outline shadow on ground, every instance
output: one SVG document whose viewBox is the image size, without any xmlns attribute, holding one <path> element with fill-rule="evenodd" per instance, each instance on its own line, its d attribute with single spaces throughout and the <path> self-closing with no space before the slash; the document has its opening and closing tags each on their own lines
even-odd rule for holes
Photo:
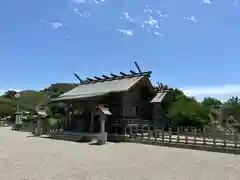
<svg viewBox="0 0 240 180">
<path fill-rule="evenodd" d="M 128 142 L 131 143 L 137 143 L 149 145 L 154 145 L 168 147 L 184 149 L 190 149 L 194 150 L 207 151 L 221 153 L 225 153 L 229 154 L 240 155 L 240 148 L 230 148 L 222 147 L 204 146 L 192 144 L 174 143 L 168 143 L 152 141 L 147 140 L 129 139 Z M 25 137 L 29 138 L 31 137 L 48 139 L 57 140 L 68 141 L 78 143 L 87 143 L 90 145 L 100 146 L 99 145 L 99 143 L 95 141 L 91 141 L 81 137 L 82 138 L 76 137 L 67 137 L 52 135 L 48 135 L 36 136 L 31 133 L 27 136 Z"/>
<path fill-rule="evenodd" d="M 156 142 L 157 141 L 141 140 L 133 139 L 128 141 L 131 143 L 137 143 L 149 145 L 153 145 L 160 146 L 176 148 L 183 149 L 190 149 L 194 150 L 207 151 L 221 153 L 232 154 L 236 155 L 240 155 L 240 148 L 230 148 L 222 147 L 204 146 L 192 144 L 174 143 Z"/>
<path fill-rule="evenodd" d="M 52 135 L 48 135 L 36 136 L 35 135 L 31 133 L 32 134 L 27 135 L 26 138 L 34 138 L 32 137 L 37 138 L 50 139 L 55 140 L 68 141 L 78 143 L 88 143 L 90 145 L 95 146 L 99 146 L 100 144 L 96 141 L 91 141 L 84 138 L 71 138 L 73 139 L 61 137 Z M 106 144 L 108 144 L 107 142 Z"/>
</svg>

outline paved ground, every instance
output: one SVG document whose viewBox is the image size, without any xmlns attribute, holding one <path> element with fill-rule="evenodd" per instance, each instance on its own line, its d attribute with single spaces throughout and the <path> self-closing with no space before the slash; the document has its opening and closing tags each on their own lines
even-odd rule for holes
<svg viewBox="0 0 240 180">
<path fill-rule="evenodd" d="M 79 179 L 90 180 L 173 180 L 171 179 L 184 180 L 236 180 L 240 180 L 240 156 L 216 153 L 198 151 L 163 147 L 146 145 L 125 143 L 113 144 L 109 144 L 102 146 L 89 145 L 85 143 L 76 143 L 57 140 L 34 138 L 36 137 L 27 137 L 29 133 L 11 131 L 7 128 L 1 127 L 0 132 L 0 180 L 75 180 Z"/>
</svg>

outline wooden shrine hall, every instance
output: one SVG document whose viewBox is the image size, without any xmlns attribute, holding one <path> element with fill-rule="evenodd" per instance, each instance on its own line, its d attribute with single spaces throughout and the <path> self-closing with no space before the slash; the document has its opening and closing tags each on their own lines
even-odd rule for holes
<svg viewBox="0 0 240 180">
<path fill-rule="evenodd" d="M 151 71 L 142 72 L 136 62 L 134 62 L 139 72 L 131 71 L 127 73 L 120 72 L 119 75 L 111 73 L 109 76 L 103 75 L 100 77 L 95 76 L 92 78 L 87 78 L 83 81 L 76 73 L 75 75 L 81 83 L 77 87 L 63 94 L 57 98 L 52 100 L 54 102 L 62 102 L 68 105 L 68 117 L 64 123 L 64 131 L 69 131 L 88 134 L 96 136 L 96 135 L 104 142 L 106 141 L 108 136 L 112 134 L 124 135 L 126 127 L 135 126 L 158 126 L 165 127 L 167 120 L 167 110 L 166 105 L 170 100 L 168 91 L 165 91 L 152 85 L 150 79 Z"/>
</svg>

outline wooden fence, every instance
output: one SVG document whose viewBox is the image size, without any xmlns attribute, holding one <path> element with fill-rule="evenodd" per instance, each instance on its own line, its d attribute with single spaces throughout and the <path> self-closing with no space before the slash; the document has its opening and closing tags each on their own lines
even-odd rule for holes
<svg viewBox="0 0 240 180">
<path fill-rule="evenodd" d="M 151 127 L 139 127 L 135 126 L 137 127 L 129 127 L 126 131 L 129 136 L 130 141 L 134 140 L 138 140 L 140 142 L 157 142 L 171 144 L 182 145 L 180 144 L 189 145 L 202 146 L 211 147 L 232 148 L 240 150 L 240 134 L 235 132 L 231 132 L 223 131 L 225 132 L 217 131 L 209 131 L 206 129 L 201 130 L 196 128 L 180 128 L 182 127 L 174 128 L 169 128 L 168 130 L 164 129 L 158 129 Z"/>
</svg>

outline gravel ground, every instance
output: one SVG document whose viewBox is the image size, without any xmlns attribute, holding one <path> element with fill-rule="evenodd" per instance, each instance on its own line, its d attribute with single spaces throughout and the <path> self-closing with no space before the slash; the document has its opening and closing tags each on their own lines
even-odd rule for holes
<svg viewBox="0 0 240 180">
<path fill-rule="evenodd" d="M 8 128 L 1 127 L 0 132 L 0 180 L 75 180 L 79 179 L 94 180 L 170 180 L 174 179 L 179 180 L 233 180 L 240 180 L 240 156 L 225 154 L 199 151 L 155 146 L 126 143 L 111 143 L 101 146 L 89 145 L 86 143 L 78 143 L 32 137 L 28 137 L 28 133 L 12 131 Z"/>
</svg>

